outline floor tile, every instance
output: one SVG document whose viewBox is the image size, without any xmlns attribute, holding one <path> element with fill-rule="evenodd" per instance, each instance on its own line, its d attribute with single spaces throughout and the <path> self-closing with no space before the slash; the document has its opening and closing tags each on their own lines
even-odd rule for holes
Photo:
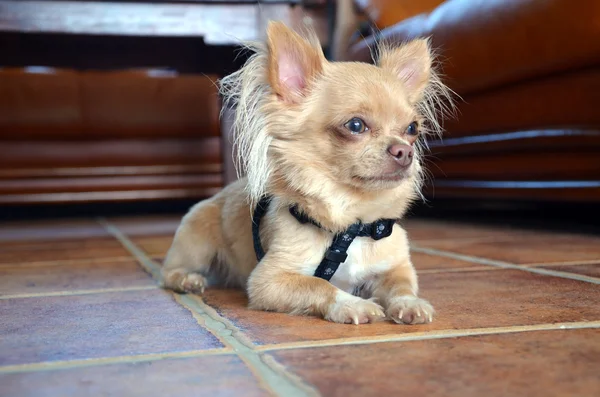
<svg viewBox="0 0 600 397">
<path fill-rule="evenodd" d="M 173 240 L 173 235 L 169 235 L 165 236 L 138 237 L 136 237 L 130 239 L 139 247 L 146 252 L 147 255 L 152 256 L 165 256 L 171 245 Z"/>
<path fill-rule="evenodd" d="M 11 264 L 32 262 L 49 261 L 57 261 L 81 259 L 90 259 L 116 257 L 130 257 L 129 252 L 115 239 L 111 237 L 104 238 L 73 240 L 21 242 L 9 244 L 0 244 L 0 266 L 7 263 Z"/>
<path fill-rule="evenodd" d="M 0 224 L 0 243 L 5 242 L 43 240 L 78 239 L 104 237 L 109 235 L 107 231 L 97 222 L 93 219 L 87 220 L 73 219 L 75 220 L 54 220 L 19 222 L 4 222 Z"/>
<path fill-rule="evenodd" d="M 142 270 L 138 263 L 130 259 L 125 260 L 97 261 L 87 261 L 34 266 L 23 264 L 12 266 L 0 266 L 0 296 L 14 294 L 30 294 L 91 289 L 114 288 L 123 288 L 156 285 L 149 275 Z"/>
<path fill-rule="evenodd" d="M 600 260 L 600 237 L 571 235 L 546 235 L 542 236 L 529 236 L 505 240 L 487 241 L 440 241 L 420 243 L 419 247 L 432 248 L 467 255 L 519 264 L 565 262 L 591 260 Z"/>
<path fill-rule="evenodd" d="M 405 342 L 339 346 L 279 351 L 273 354 L 279 362 L 317 388 L 324 396 L 365 396 L 369 395 L 444 396 L 476 397 L 511 396 L 589 396 L 600 395 L 600 378 L 597 373 L 600 365 L 600 329 L 536 332 Z"/>
<path fill-rule="evenodd" d="M 126 235 L 131 237 L 136 236 L 169 235 L 174 235 L 178 226 L 181 222 L 183 215 L 146 216 L 142 217 L 129 217 L 109 218 L 108 221 Z"/>
<path fill-rule="evenodd" d="M 540 266 L 540 268 L 544 268 L 549 270 L 553 270 L 583 275 L 593 277 L 600 278 L 600 262 L 596 264 L 569 265 L 567 266 Z"/>
<path fill-rule="evenodd" d="M 478 264 L 444 257 L 415 252 L 411 253 L 411 260 L 417 272 L 422 270 L 433 271 L 440 271 L 457 269 L 468 268 L 480 268 L 483 266 Z"/>
<path fill-rule="evenodd" d="M 597 285 L 573 280 L 540 275 L 518 270 L 499 270 L 425 274 L 420 276 L 421 296 L 429 300 L 437 310 L 437 316 L 432 324 L 415 326 L 401 325 L 389 322 L 356 326 L 330 323 L 321 319 L 258 311 L 251 311 L 246 308 L 247 301 L 243 292 L 235 290 L 208 289 L 205 293 L 205 301 L 234 323 L 254 342 L 261 345 L 291 342 L 376 336 L 453 329 L 466 329 L 549 323 L 600 320 L 600 289 Z"/>
<path fill-rule="evenodd" d="M 162 290 L 146 290 L 148 291 L 120 292 L 75 296 L 34 298 L 0 300 L 0 318 L 11 320 L 0 322 L 0 365 L 20 364 L 49 361 L 92 358 L 216 348 L 222 347 L 220 342 L 198 324 L 190 312 L 176 303 L 172 295 Z"/>
<path fill-rule="evenodd" d="M 250 371 L 237 356 L 228 355 L 226 356 L 210 356 L 181 359 L 171 359 L 152 362 L 144 362 L 128 364 L 115 364 L 65 370 L 0 375 L 0 382 L 3 386 L 0 395 L 4 396 L 39 397 L 78 396 L 134 396 L 151 397 L 176 396 L 180 397 L 215 396 L 246 396 L 251 397 L 268 395 L 260 386 Z"/>
<path fill-rule="evenodd" d="M 471 223 L 449 222 L 430 220 L 407 219 L 402 221 L 401 224 L 405 229 L 411 242 L 435 240 L 461 240 L 466 239 L 470 240 L 477 239 L 502 238 L 519 236 L 526 232 L 521 229 L 506 227 L 488 226 Z"/>
</svg>

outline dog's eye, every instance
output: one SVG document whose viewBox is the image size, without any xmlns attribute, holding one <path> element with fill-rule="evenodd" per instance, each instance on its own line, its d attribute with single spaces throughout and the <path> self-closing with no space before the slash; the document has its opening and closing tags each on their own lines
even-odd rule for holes
<svg viewBox="0 0 600 397">
<path fill-rule="evenodd" d="M 406 134 L 409 135 L 414 136 L 418 134 L 418 123 L 416 122 L 412 122 L 411 125 L 410 123 L 406 129 Z"/>
<path fill-rule="evenodd" d="M 359 134 L 363 133 L 368 130 L 368 128 L 363 120 L 355 117 L 350 120 L 345 124 L 343 125 L 353 134 Z"/>
</svg>

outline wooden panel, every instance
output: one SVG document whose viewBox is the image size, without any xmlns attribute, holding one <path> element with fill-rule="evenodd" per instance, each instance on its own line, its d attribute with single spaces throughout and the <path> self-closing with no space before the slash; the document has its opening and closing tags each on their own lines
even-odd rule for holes
<svg viewBox="0 0 600 397">
<path fill-rule="evenodd" d="M 95 73 L 89 72 L 82 75 L 82 104 L 85 120 L 87 135 L 109 137 L 152 136 L 174 137 L 181 136 L 193 137 L 208 136 L 219 136 L 219 101 L 215 82 L 217 76 L 170 76 L 149 78 L 144 72 L 131 72 Z"/>
<path fill-rule="evenodd" d="M 54 70 L 50 71 L 46 68 L 27 67 L 16 69 L 0 68 L 0 138 L 5 139 L 11 136 L 18 136 L 23 138 L 22 134 L 29 128 L 43 128 L 47 134 L 59 133 L 65 135 L 72 134 L 81 129 L 82 123 L 82 115 L 80 105 L 80 89 L 78 76 L 76 72 L 68 70 Z"/>
<path fill-rule="evenodd" d="M 204 139 L 174 139 L 136 140 L 66 141 L 40 141 L 0 142 L 0 168 L 6 169 L 23 168 L 56 167 L 113 166 L 163 165 L 184 164 L 221 164 L 220 138 L 213 137 Z"/>
<path fill-rule="evenodd" d="M 108 72 L 82 72 L 28 67 L 28 68 L 0 70 L 0 135 L 4 140 L 13 139 L 22 140 L 29 137 L 58 139 L 69 138 L 88 139 L 96 137 L 108 138 L 147 137 L 184 137 L 219 136 L 219 100 L 215 83 L 218 77 L 203 75 L 186 75 L 156 70 L 139 70 Z"/>
<path fill-rule="evenodd" d="M 0 203 L 6 205 L 46 204 L 77 203 L 133 202 L 159 200 L 188 199 L 196 200 L 209 197 L 219 192 L 222 189 L 211 187 L 201 188 L 172 189 L 152 190 L 129 190 L 98 192 L 47 193 L 37 194 L 22 194 L 6 195 L 0 196 Z"/>
<path fill-rule="evenodd" d="M 216 173 L 203 172 L 186 174 L 126 175 L 93 176 L 77 177 L 72 175 L 65 177 L 53 175 L 50 179 L 44 176 L 13 179 L 4 179 L 0 184 L 0 203 L 9 204 L 28 204 L 51 203 L 125 201 L 169 199 L 201 199 L 212 195 L 219 191 L 223 184 L 223 177 L 220 172 Z"/>
<path fill-rule="evenodd" d="M 137 2 L 58 1 L 0 1 L 0 15 L 6 16 L 0 20 L 0 31 L 50 34 L 54 33 L 75 35 L 159 37 L 199 37 L 208 45 L 213 46 L 234 45 L 263 38 L 266 24 L 269 19 L 279 19 L 296 28 L 305 16 L 309 18 L 309 23 L 313 23 L 322 41 L 327 42 L 327 27 L 323 26 L 326 19 L 322 9 L 313 9 L 303 10 L 299 7 L 290 7 L 298 1 L 276 1 L 268 0 L 259 2 L 253 1 L 161 2 L 153 1 Z"/>
<path fill-rule="evenodd" d="M 178 175 L 201 174 L 217 174 L 222 172 L 223 168 L 221 164 L 216 163 L 214 164 L 193 164 L 187 165 L 183 164 L 167 165 L 131 166 L 95 167 L 64 167 L 42 168 L 27 168 L 0 170 L 0 179 L 23 178 L 57 178 L 80 177 L 117 176 L 123 176 L 134 175 L 138 176 L 159 175 Z"/>
<path fill-rule="evenodd" d="M 0 20 L 0 31 L 82 34 L 132 36 L 190 36 L 203 37 L 206 43 L 213 45 L 237 43 L 241 40 L 254 40 L 259 37 L 258 14 L 260 8 L 253 4 L 197 4 L 123 3 L 115 2 L 101 3 L 90 1 L 4 1 L 0 2 L 0 14 L 7 16 Z M 289 7 L 284 4 L 269 7 Z"/>
<path fill-rule="evenodd" d="M 191 189 L 205 187 L 220 187 L 222 182 L 222 176 L 218 174 L 205 174 L 203 175 L 171 175 L 141 176 L 124 176 L 73 178 L 57 178 L 49 179 L 43 178 L 11 180 L 4 180 L 0 186 L 0 195 L 18 194 L 63 193 L 79 192 L 112 191 L 171 189 Z"/>
<path fill-rule="evenodd" d="M 0 142 L 0 203 L 12 204 L 43 203 L 55 203 L 75 201 L 89 201 L 93 202 L 171 199 L 200 199 L 213 194 L 223 186 L 220 137 L 202 139 L 182 140 L 134 140 L 78 141 Z"/>
</svg>

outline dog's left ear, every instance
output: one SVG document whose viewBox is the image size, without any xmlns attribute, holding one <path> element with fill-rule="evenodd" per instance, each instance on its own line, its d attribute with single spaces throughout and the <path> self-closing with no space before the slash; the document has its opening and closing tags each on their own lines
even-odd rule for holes
<svg viewBox="0 0 600 397">
<path fill-rule="evenodd" d="M 325 60 L 320 44 L 310 42 L 280 22 L 270 22 L 267 28 L 267 39 L 269 59 L 268 70 L 270 84 L 276 95 L 284 101 L 290 103 L 298 103 L 304 96 L 313 78 L 322 71 Z"/>
<path fill-rule="evenodd" d="M 388 48 L 384 47 L 380 49 L 378 64 L 381 68 L 392 71 L 395 74 L 403 81 L 407 89 L 409 98 L 412 102 L 416 102 L 420 100 L 424 91 L 428 84 L 431 76 L 432 56 L 428 39 L 417 39 L 395 48 Z"/>
</svg>

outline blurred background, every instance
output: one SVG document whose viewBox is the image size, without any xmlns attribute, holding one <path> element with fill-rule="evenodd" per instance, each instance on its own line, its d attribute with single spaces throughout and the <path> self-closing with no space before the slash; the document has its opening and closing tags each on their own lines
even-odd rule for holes
<svg viewBox="0 0 600 397">
<path fill-rule="evenodd" d="M 446 138 L 432 142 L 427 164 L 430 176 L 424 192 L 429 202 L 417 205 L 412 213 L 440 216 L 521 218 L 524 213 L 542 220 L 551 216 L 593 226 L 599 218 L 594 204 L 600 202 L 600 2 L 596 0 L 402 0 L 228 1 L 224 0 L 104 1 L 0 0 L 0 216 L 7 219 L 86 214 L 182 212 L 198 200 L 214 194 L 234 177 L 227 119 L 219 121 L 220 104 L 215 81 L 240 67 L 248 55 L 239 49 L 241 41 L 262 39 L 268 19 L 282 20 L 296 29 L 307 23 L 316 29 L 329 59 L 371 62 L 369 49 L 380 39 L 402 42 L 415 37 L 431 37 L 445 81 L 459 96 L 457 116 L 445 122 Z"/>
</svg>

